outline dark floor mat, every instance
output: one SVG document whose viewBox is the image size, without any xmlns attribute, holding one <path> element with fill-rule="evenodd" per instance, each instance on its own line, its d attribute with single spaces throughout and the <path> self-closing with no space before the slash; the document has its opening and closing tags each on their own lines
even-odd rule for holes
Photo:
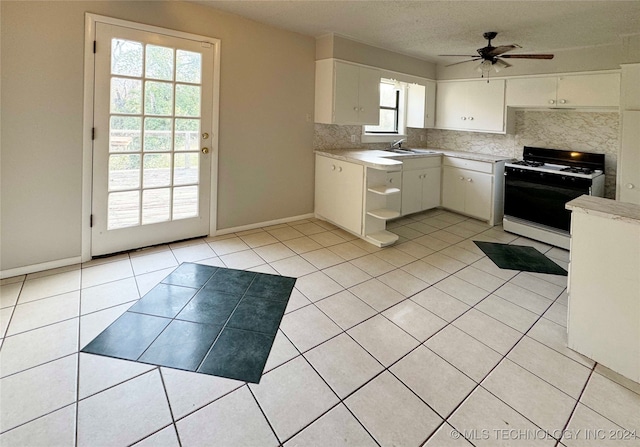
<svg viewBox="0 0 640 447">
<path fill-rule="evenodd" d="M 567 276 L 567 271 L 558 265 L 536 249 L 532 247 L 477 241 L 473 242 L 501 269 L 517 270 L 530 272 L 551 274 Z"/>
<path fill-rule="evenodd" d="M 89 353 L 224 377 L 255 383 L 259 381 L 296 280 L 295 278 L 188 263 L 183 263 L 80 351 Z"/>
</svg>

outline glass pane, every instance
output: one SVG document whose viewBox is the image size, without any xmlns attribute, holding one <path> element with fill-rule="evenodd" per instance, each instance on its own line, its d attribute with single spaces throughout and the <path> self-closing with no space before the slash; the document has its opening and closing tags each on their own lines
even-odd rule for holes
<svg viewBox="0 0 640 447">
<path fill-rule="evenodd" d="M 180 82 L 199 83 L 201 82 L 201 54 L 182 50 L 177 50 L 176 55 L 176 81 Z"/>
<path fill-rule="evenodd" d="M 145 114 L 160 115 L 171 115 L 173 108 L 173 84 L 164 82 L 146 81 L 145 84 L 145 103 L 144 108 Z"/>
<path fill-rule="evenodd" d="M 114 38 L 112 41 L 111 74 L 141 77 L 142 73 L 142 56 L 143 52 L 142 43 Z"/>
<path fill-rule="evenodd" d="M 395 86 L 391 84 L 381 83 L 380 86 L 380 98 L 381 96 L 380 104 L 381 106 L 390 107 L 396 107 L 396 90 Z"/>
<path fill-rule="evenodd" d="M 183 116 L 200 117 L 200 86 L 184 85 L 176 85 L 176 111 L 174 115 Z"/>
<path fill-rule="evenodd" d="M 173 80 L 173 66 L 174 62 L 173 57 L 173 49 L 171 48 L 150 45 L 146 45 L 146 57 L 145 76 L 149 78 L 167 80 Z"/>
<path fill-rule="evenodd" d="M 144 125 L 145 125 L 144 138 L 144 151 L 171 151 L 172 135 L 172 120 L 169 118 L 145 118 Z"/>
<path fill-rule="evenodd" d="M 115 192 L 108 195 L 108 210 L 107 229 L 111 230 L 138 225 L 139 223 L 140 199 L 140 191 Z"/>
<path fill-rule="evenodd" d="M 109 142 L 110 152 L 124 152 L 141 151 L 141 118 L 137 117 L 119 116 L 112 116 L 110 119 L 110 127 Z"/>
<path fill-rule="evenodd" d="M 148 224 L 167 221 L 170 219 L 170 189 L 168 188 L 161 189 L 143 190 L 143 197 L 142 224 Z"/>
<path fill-rule="evenodd" d="M 138 188 L 140 183 L 140 155 L 134 154 L 123 154 L 119 155 L 109 155 L 109 191 Z"/>
<path fill-rule="evenodd" d="M 184 187 L 174 188 L 173 195 L 173 220 L 188 218 L 198 216 L 198 186 L 190 186 Z"/>
<path fill-rule="evenodd" d="M 110 98 L 111 102 L 110 109 L 111 113 L 122 114 L 141 114 L 142 94 L 142 85 L 140 80 L 127 79 L 115 77 L 111 79 L 111 91 Z"/>
<path fill-rule="evenodd" d="M 176 153 L 174 156 L 174 185 L 194 184 L 199 182 L 199 152 L 193 153 Z"/>
<path fill-rule="evenodd" d="M 143 177 L 143 188 L 165 186 L 169 186 L 171 182 L 171 161 L 170 154 L 148 154 L 144 156 Z"/>
<path fill-rule="evenodd" d="M 175 119 L 175 137 L 174 150 L 179 151 L 194 150 L 198 150 L 199 143 L 200 123 L 200 119 Z"/>
<path fill-rule="evenodd" d="M 395 122 L 396 118 L 396 114 L 394 110 L 380 109 L 380 124 L 377 126 L 365 126 L 365 132 L 378 132 L 397 133 Z"/>
</svg>

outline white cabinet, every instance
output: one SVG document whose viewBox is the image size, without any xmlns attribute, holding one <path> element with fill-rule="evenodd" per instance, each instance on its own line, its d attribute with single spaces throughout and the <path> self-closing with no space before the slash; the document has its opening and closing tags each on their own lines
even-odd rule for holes
<svg viewBox="0 0 640 447">
<path fill-rule="evenodd" d="M 379 106 L 380 98 L 379 87 L 381 76 L 380 71 L 376 69 L 334 60 L 333 58 L 316 61 L 315 98 L 315 122 L 327 124 L 347 124 L 354 125 L 379 123 Z"/>
<path fill-rule="evenodd" d="M 416 128 L 433 128 L 435 125 L 435 113 L 436 85 L 436 81 L 425 81 L 424 85 L 417 83 L 409 83 L 407 89 L 407 110 L 406 123 L 407 127 Z"/>
<path fill-rule="evenodd" d="M 506 92 L 506 105 L 516 107 L 543 107 L 566 108 L 601 107 L 618 107 L 620 102 L 620 73 L 598 73 L 592 74 L 549 76 L 507 79 Z"/>
<path fill-rule="evenodd" d="M 499 223 L 502 219 L 503 212 L 504 162 L 491 163 L 446 156 L 443 161 L 442 182 L 442 207 L 486 221 L 493 225 Z"/>
<path fill-rule="evenodd" d="M 640 205 L 640 64 L 626 64 L 622 66 L 621 83 L 621 127 L 620 154 L 618 158 L 617 181 L 617 199 L 624 202 L 634 203 Z"/>
<path fill-rule="evenodd" d="M 448 81 L 438 82 L 437 88 L 436 115 L 436 127 L 444 129 L 464 130 L 490 132 L 504 132 L 505 86 L 505 80 L 493 80 L 489 82 L 482 80 L 478 81 Z"/>
<path fill-rule="evenodd" d="M 362 231 L 363 192 L 364 166 L 316 154 L 315 181 L 315 210 L 316 214 L 337 225 L 356 234 L 360 235 Z"/>
<path fill-rule="evenodd" d="M 439 156 L 411 159 L 407 159 L 403 161 L 402 183 L 402 204 L 401 209 L 402 215 L 406 215 L 422 211 L 440 206 L 441 164 L 441 157 Z"/>
</svg>

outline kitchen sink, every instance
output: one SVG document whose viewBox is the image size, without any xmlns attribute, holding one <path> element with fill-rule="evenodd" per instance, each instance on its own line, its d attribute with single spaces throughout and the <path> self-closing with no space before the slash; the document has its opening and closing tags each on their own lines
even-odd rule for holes
<svg viewBox="0 0 640 447">
<path fill-rule="evenodd" d="M 420 155 L 433 154 L 437 154 L 438 152 L 431 150 L 421 149 L 415 148 L 396 148 L 392 149 L 387 149 L 388 152 L 392 152 L 399 155 Z"/>
</svg>

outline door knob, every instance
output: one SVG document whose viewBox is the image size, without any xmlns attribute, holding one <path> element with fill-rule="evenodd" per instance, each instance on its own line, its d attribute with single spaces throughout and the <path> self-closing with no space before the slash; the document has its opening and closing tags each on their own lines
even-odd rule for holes
<svg viewBox="0 0 640 447">
<path fill-rule="evenodd" d="M 209 134 L 205 132 L 205 133 L 202 134 L 202 139 L 206 139 L 205 140 L 209 138 Z"/>
<path fill-rule="evenodd" d="M 203 147 L 201 150 L 202 153 L 204 154 L 208 154 L 209 152 L 209 148 L 207 147 Z"/>
</svg>

